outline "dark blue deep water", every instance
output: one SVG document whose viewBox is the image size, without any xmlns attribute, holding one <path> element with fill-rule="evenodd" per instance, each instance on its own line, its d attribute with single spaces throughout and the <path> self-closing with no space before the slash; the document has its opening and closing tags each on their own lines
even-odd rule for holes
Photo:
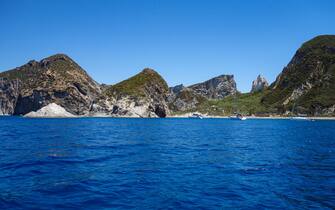
<svg viewBox="0 0 335 210">
<path fill-rule="evenodd" d="M 63 119 L 28 119 L 16 117 L 0 117 L 0 209 L 171 209 L 335 209 L 335 121 L 318 121 L 262 120 L 235 121 L 223 119 L 121 119 L 95 118 Z"/>
</svg>

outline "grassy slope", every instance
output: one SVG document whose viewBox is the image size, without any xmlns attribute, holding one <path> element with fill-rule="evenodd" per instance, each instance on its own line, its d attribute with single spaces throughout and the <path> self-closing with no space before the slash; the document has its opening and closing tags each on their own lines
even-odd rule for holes
<svg viewBox="0 0 335 210">
<path fill-rule="evenodd" d="M 267 107 L 263 106 L 261 102 L 262 98 L 267 91 L 251 93 L 238 94 L 235 99 L 235 96 L 229 96 L 221 100 L 205 100 L 200 103 L 196 109 L 183 112 L 176 112 L 173 114 L 182 114 L 188 112 L 193 112 L 198 111 L 204 114 L 206 113 L 210 115 L 223 116 L 233 115 L 232 114 L 237 111 L 245 115 L 250 115 L 254 114 L 259 115 L 264 115 L 270 112 L 272 107 Z"/>
<path fill-rule="evenodd" d="M 258 114 L 267 112 L 267 109 L 261 104 L 261 100 L 264 93 L 265 92 L 255 92 L 257 93 L 252 93 L 238 94 L 235 99 L 235 97 L 233 96 L 229 96 L 221 100 L 209 100 L 199 106 L 199 111 L 213 115 L 230 115 L 237 111 L 246 115 Z"/>
<path fill-rule="evenodd" d="M 144 97 L 146 96 L 145 89 L 147 86 L 152 85 L 158 85 L 166 91 L 168 91 L 168 86 L 164 79 L 156 72 L 150 69 L 144 69 L 143 71 L 136 75 L 132 77 L 117 84 L 113 85 L 108 88 L 107 87 L 106 94 L 109 96 L 114 96 L 117 94 L 134 96 L 135 97 Z"/>
</svg>

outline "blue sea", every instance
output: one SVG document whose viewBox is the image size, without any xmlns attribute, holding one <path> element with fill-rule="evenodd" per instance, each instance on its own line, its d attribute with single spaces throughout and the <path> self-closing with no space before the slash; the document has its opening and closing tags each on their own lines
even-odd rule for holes
<svg viewBox="0 0 335 210">
<path fill-rule="evenodd" d="M 131 119 L 93 118 L 61 119 L 30 119 L 18 117 L 0 117 L 0 209 L 180 209 L 335 209 L 335 121 L 252 120 L 238 121 L 222 119 Z"/>
</svg>

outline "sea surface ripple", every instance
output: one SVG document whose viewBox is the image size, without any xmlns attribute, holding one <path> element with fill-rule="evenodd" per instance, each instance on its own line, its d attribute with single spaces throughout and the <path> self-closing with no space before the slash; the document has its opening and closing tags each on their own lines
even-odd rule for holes
<svg viewBox="0 0 335 210">
<path fill-rule="evenodd" d="M 97 118 L 59 119 L 30 119 L 18 117 L 0 117 L 0 209 L 335 209 L 335 121 L 248 120 L 244 121 L 236 121 L 224 119 L 127 119 Z"/>
</svg>

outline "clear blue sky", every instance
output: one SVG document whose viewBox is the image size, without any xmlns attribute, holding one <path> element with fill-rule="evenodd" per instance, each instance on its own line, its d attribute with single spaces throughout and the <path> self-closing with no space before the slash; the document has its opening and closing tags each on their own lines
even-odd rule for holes
<svg viewBox="0 0 335 210">
<path fill-rule="evenodd" d="M 226 0 L 125 0 L 24 0 L 20 1 L 10 0 L 0 0 L 0 72 L 23 64 L 32 59 L 38 60 L 56 53 L 66 53 L 82 66 L 96 80 L 101 83 L 113 84 L 137 73 L 145 67 L 154 68 L 164 77 L 170 86 L 182 83 L 188 85 L 206 80 L 212 77 L 223 74 L 234 74 L 239 90 L 245 92 L 250 90 L 251 82 L 258 74 L 262 74 L 271 82 L 279 74 L 301 44 L 314 36 L 322 34 L 335 34 L 335 0 L 329 0 Z"/>
</svg>

